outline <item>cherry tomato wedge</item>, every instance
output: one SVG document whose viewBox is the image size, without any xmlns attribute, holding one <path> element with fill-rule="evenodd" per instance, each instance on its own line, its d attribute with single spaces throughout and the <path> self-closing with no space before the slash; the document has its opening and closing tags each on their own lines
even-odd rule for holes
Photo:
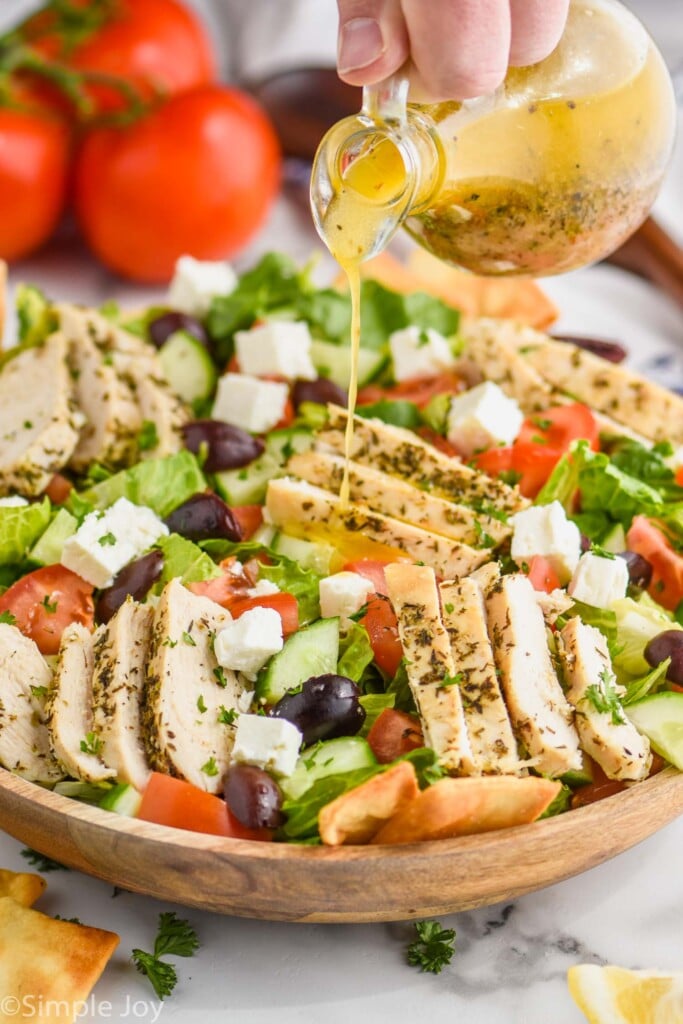
<svg viewBox="0 0 683 1024">
<path fill-rule="evenodd" d="M 571 403 L 567 405 L 553 407 L 525 420 L 516 441 L 517 444 L 543 445 L 565 452 L 574 440 L 583 439 L 588 440 L 594 451 L 599 449 L 599 429 L 591 410 L 583 403 Z"/>
<path fill-rule="evenodd" d="M 238 523 L 241 528 L 244 540 L 248 540 L 263 522 L 263 507 L 259 505 L 246 505 L 242 506 L 232 506 L 232 511 Z"/>
<path fill-rule="evenodd" d="M 62 632 L 71 623 L 78 623 L 89 629 L 94 627 L 93 587 L 74 573 L 60 565 L 52 565 L 37 570 L 28 574 L 8 588 L 0 597 L 0 612 L 10 612 L 14 617 L 18 628 L 35 642 L 44 656 L 58 653 Z"/>
<path fill-rule="evenodd" d="M 501 473 L 506 472 L 510 472 L 512 468 L 513 448 L 509 446 L 505 447 L 497 447 L 478 453 L 473 457 L 472 462 L 475 467 L 490 476 L 497 476 Z"/>
<path fill-rule="evenodd" d="M 653 567 L 652 580 L 647 590 L 653 598 L 665 608 L 673 611 L 683 599 L 683 557 L 675 551 L 662 531 L 645 516 L 640 515 L 635 517 L 626 536 L 627 548 L 645 557 Z"/>
<path fill-rule="evenodd" d="M 418 435 L 431 444 L 439 451 L 451 457 L 462 458 L 457 448 L 448 441 L 448 439 L 439 434 L 431 428 L 427 426 L 420 426 L 417 431 Z"/>
<path fill-rule="evenodd" d="M 408 379 L 388 388 L 383 388 L 377 385 L 370 385 L 360 390 L 358 397 L 358 404 L 370 404 L 385 399 L 401 399 L 414 402 L 419 408 L 426 406 L 433 397 L 446 393 L 458 394 L 466 389 L 466 383 L 460 375 L 451 371 L 446 372 L 430 377 Z"/>
<path fill-rule="evenodd" d="M 561 449 L 546 447 L 540 444 L 524 443 L 517 441 L 512 448 L 511 468 L 519 477 L 519 489 L 525 497 L 534 498 L 539 492 L 550 476 L 557 463 L 564 453 Z"/>
<path fill-rule="evenodd" d="M 345 563 L 343 567 L 343 571 L 353 572 L 363 577 L 373 584 L 376 593 L 385 596 L 388 594 L 384 568 L 387 563 L 377 560 L 365 558 Z"/>
<path fill-rule="evenodd" d="M 272 838 L 272 831 L 265 829 L 251 829 L 244 826 L 234 817 L 223 800 L 202 790 L 183 780 L 153 772 L 144 791 L 141 805 L 137 817 L 143 820 L 158 824 L 195 832 L 241 839 L 268 841 Z"/>
<path fill-rule="evenodd" d="M 234 618 L 238 618 L 247 611 L 256 608 L 270 608 L 278 612 L 282 621 L 282 628 L 284 637 L 291 635 L 299 628 L 299 620 L 298 603 L 296 597 L 288 593 L 282 592 L 268 595 L 235 599 L 229 606 L 230 613 Z"/>
<path fill-rule="evenodd" d="M 368 733 L 367 740 L 378 762 L 382 764 L 389 763 L 415 749 L 422 747 L 424 743 L 424 738 L 419 721 L 414 717 L 402 711 L 389 708 L 381 712 Z"/>
<path fill-rule="evenodd" d="M 676 482 L 679 486 L 683 487 L 683 466 L 680 466 L 676 474 Z"/>
<path fill-rule="evenodd" d="M 388 675 L 393 677 L 398 669 L 403 655 L 402 647 L 398 634 L 398 628 L 396 616 L 388 599 L 380 594 L 370 598 L 367 604 L 367 611 L 359 621 L 367 630 L 374 655 L 375 661 L 379 668 Z"/>
<path fill-rule="evenodd" d="M 243 571 L 236 573 L 230 571 L 230 567 L 237 561 L 233 556 L 220 562 L 220 567 L 223 571 L 222 575 L 209 580 L 190 582 L 187 586 L 189 590 L 200 596 L 204 596 L 227 608 L 237 599 L 249 597 L 249 591 L 254 585 L 254 580 Z"/>
<path fill-rule="evenodd" d="M 56 473 L 50 481 L 44 493 L 50 500 L 53 505 L 57 505 L 64 504 L 68 499 L 73 488 L 71 481 L 61 474 Z"/>
<path fill-rule="evenodd" d="M 544 556 L 536 555 L 531 558 L 529 565 L 528 577 L 535 590 L 550 593 L 554 590 L 560 587 L 560 580 L 552 565 Z"/>
</svg>

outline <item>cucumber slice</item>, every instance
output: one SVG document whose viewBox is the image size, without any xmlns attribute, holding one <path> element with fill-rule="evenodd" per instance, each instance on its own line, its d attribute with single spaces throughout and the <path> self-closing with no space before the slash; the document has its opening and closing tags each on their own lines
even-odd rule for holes
<svg viewBox="0 0 683 1024">
<path fill-rule="evenodd" d="M 265 547 L 271 547 L 277 535 L 276 529 L 271 525 L 263 523 L 256 530 L 249 539 L 251 542 L 263 545 Z"/>
<path fill-rule="evenodd" d="M 112 783 L 106 782 L 97 784 L 73 780 L 58 782 L 54 787 L 54 792 L 78 801 L 96 806 L 100 805 L 102 800 L 113 788 Z"/>
<path fill-rule="evenodd" d="M 285 643 L 282 651 L 274 655 L 265 669 L 259 675 L 256 687 L 256 698 L 262 703 L 273 704 L 280 700 L 289 690 L 295 689 L 311 677 L 336 672 L 339 647 L 339 619 L 335 617 L 320 620 L 292 634 Z"/>
<path fill-rule="evenodd" d="M 604 550 L 615 555 L 626 550 L 627 546 L 624 528 L 621 524 L 615 524 L 610 530 L 600 545 Z"/>
<path fill-rule="evenodd" d="M 342 388 L 348 389 L 351 375 L 351 347 L 336 345 L 325 341 L 313 340 L 310 351 L 311 358 L 320 376 L 329 379 Z M 362 387 L 375 377 L 387 362 L 387 355 L 381 352 L 360 348 L 358 354 L 358 386 Z"/>
<path fill-rule="evenodd" d="M 321 742 L 314 747 L 307 750 L 300 756 L 291 775 L 280 780 L 281 789 L 287 799 L 296 800 L 321 778 L 331 775 L 368 767 L 372 767 L 378 763 L 366 739 L 356 736 L 351 737 L 341 737 Z"/>
<path fill-rule="evenodd" d="M 292 455 L 307 452 L 313 445 L 313 433 L 305 428 L 297 427 L 292 427 L 271 431 L 265 439 L 265 452 L 277 461 L 280 465 L 284 465 Z"/>
<path fill-rule="evenodd" d="M 332 546 L 299 539 L 280 532 L 272 541 L 272 550 L 298 563 L 302 568 L 313 571 L 321 575 L 329 575 L 331 571 L 331 564 L 336 555 L 336 551 Z"/>
<path fill-rule="evenodd" d="M 217 371 L 210 355 L 204 346 L 188 333 L 184 331 L 177 331 L 169 337 L 159 351 L 159 357 L 165 377 L 173 391 L 185 402 L 189 404 L 199 399 L 208 399 L 215 389 L 217 378 Z"/>
<path fill-rule="evenodd" d="M 260 457 L 246 467 L 222 471 L 215 474 L 216 485 L 219 493 L 229 505 L 238 505 L 260 504 L 264 502 L 268 482 L 280 472 L 282 466 L 269 454 L 265 452 Z"/>
<path fill-rule="evenodd" d="M 104 796 L 99 805 L 103 809 L 111 811 L 127 817 L 136 817 L 138 813 L 142 800 L 142 794 L 129 784 L 117 784 L 111 791 Z"/>
<path fill-rule="evenodd" d="M 647 736 L 653 749 L 679 770 L 683 772 L 683 694 L 670 691 L 663 691 L 629 705 L 624 709 L 628 717 L 640 732 Z"/>
<path fill-rule="evenodd" d="M 29 555 L 30 560 L 42 565 L 52 565 L 60 562 L 62 550 L 65 541 L 76 532 L 78 524 L 76 519 L 66 509 L 61 508 L 55 517 L 34 546 Z"/>
</svg>

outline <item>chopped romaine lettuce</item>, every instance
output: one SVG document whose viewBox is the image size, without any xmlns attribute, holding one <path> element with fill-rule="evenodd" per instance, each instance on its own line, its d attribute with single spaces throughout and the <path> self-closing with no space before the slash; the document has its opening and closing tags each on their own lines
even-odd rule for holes
<svg viewBox="0 0 683 1024">
<path fill-rule="evenodd" d="M 356 411 L 358 416 L 368 419 L 378 419 L 388 424 L 408 429 L 416 429 L 422 422 L 422 417 L 420 411 L 415 403 L 405 400 L 390 400 L 384 399 L 372 404 L 358 406 Z"/>
<path fill-rule="evenodd" d="M 206 489 L 206 481 L 195 456 L 187 450 L 162 458 L 144 461 L 118 473 L 80 493 L 78 499 L 98 509 L 107 508 L 121 497 L 125 497 L 133 503 L 151 508 L 157 515 L 164 517 L 189 498 Z"/>
<path fill-rule="evenodd" d="M 367 631 L 362 625 L 354 622 L 343 633 L 340 638 L 338 674 L 347 677 L 355 682 L 360 683 L 368 666 L 372 664 L 374 656 Z"/>
<path fill-rule="evenodd" d="M 56 329 L 57 323 L 57 317 L 50 303 L 42 291 L 34 285 L 19 284 L 15 291 L 15 300 L 18 322 L 18 333 L 19 347 L 23 349 L 41 344 L 50 333 Z"/>
<path fill-rule="evenodd" d="M 672 659 L 668 658 L 643 676 L 634 678 L 626 684 L 626 692 L 621 698 L 621 706 L 626 706 L 665 686 L 667 673 Z"/>
<path fill-rule="evenodd" d="M 612 603 L 611 609 L 616 618 L 616 652 L 613 656 L 614 665 L 616 669 L 634 676 L 641 676 L 651 670 L 644 656 L 644 648 L 652 638 L 667 629 L 676 628 L 669 615 L 652 601 L 637 601 L 627 597 Z"/>
<path fill-rule="evenodd" d="M 46 497 L 43 501 L 21 506 L 0 506 L 0 565 L 9 565 L 21 562 L 38 539 L 47 528 L 51 517 L 51 503 Z"/>
<path fill-rule="evenodd" d="M 391 693 L 367 693 L 360 697 L 360 702 L 366 713 L 366 718 L 360 731 L 359 735 L 366 737 L 379 716 L 384 710 L 393 708 L 395 704 L 395 694 Z"/>
<path fill-rule="evenodd" d="M 160 538 L 156 545 L 162 552 L 164 557 L 164 565 L 161 577 L 155 587 L 155 592 L 160 593 L 168 582 L 174 578 L 179 577 L 184 584 L 218 577 L 222 575 L 222 571 L 213 561 L 210 556 L 195 544 L 177 534 L 171 534 L 165 537 Z"/>
</svg>

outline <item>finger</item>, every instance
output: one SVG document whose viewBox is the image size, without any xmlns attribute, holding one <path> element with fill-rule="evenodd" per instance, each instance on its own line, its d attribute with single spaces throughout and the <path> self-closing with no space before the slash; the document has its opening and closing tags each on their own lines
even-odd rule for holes
<svg viewBox="0 0 683 1024">
<path fill-rule="evenodd" d="M 555 49 L 561 37 L 566 22 L 569 0 L 510 0 L 511 16 L 511 31 L 510 64 L 521 67 L 537 63 L 545 58 Z"/>
<path fill-rule="evenodd" d="M 510 39 L 510 13 L 508 0 L 427 0 L 402 0 L 408 29 L 412 59 L 428 92 L 436 99 L 464 99 L 492 92 L 503 81 L 507 69 Z"/>
<path fill-rule="evenodd" d="M 373 84 L 393 74 L 407 59 L 409 51 L 408 35 L 399 0 L 338 0 L 339 16 L 338 71 L 341 78 L 352 85 Z"/>
</svg>

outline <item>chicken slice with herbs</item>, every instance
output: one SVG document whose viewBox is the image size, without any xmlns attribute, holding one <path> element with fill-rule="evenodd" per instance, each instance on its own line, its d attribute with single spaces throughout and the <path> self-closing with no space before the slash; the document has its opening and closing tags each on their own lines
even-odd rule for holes
<svg viewBox="0 0 683 1024">
<path fill-rule="evenodd" d="M 28 780 L 47 785 L 53 784 L 63 778 L 63 772 L 52 752 L 45 714 L 45 705 L 53 675 L 35 643 L 12 625 L 0 623 L 0 765 Z"/>
<path fill-rule="evenodd" d="M 581 768 L 581 756 L 577 732 L 573 724 L 573 712 L 565 697 L 554 670 L 547 642 L 545 622 L 532 585 L 526 576 L 518 573 L 503 577 L 489 589 L 486 600 L 489 633 L 505 699 L 514 730 L 540 772 L 554 777 Z"/>
<path fill-rule="evenodd" d="M 67 463 L 77 445 L 82 418 L 75 408 L 72 398 L 72 383 L 67 362 L 68 344 L 63 334 L 57 333 L 47 338 L 43 345 L 24 350 L 12 358 L 0 371 L 0 493 L 16 492 L 29 496 L 36 496 L 43 492 L 53 475 Z"/>
<path fill-rule="evenodd" d="M 128 783 L 141 792 L 145 787 L 151 771 L 146 755 L 140 717 L 141 702 L 151 637 L 153 610 L 151 605 L 138 604 L 129 596 L 109 622 L 98 629 L 95 639 L 95 666 L 93 680 L 93 711 L 96 733 L 101 744 L 100 755 L 105 764 L 114 771 L 118 781 Z"/>
<path fill-rule="evenodd" d="M 114 778 L 114 772 L 103 763 L 100 754 L 101 743 L 94 730 L 92 707 L 93 669 L 93 635 L 84 626 L 73 622 L 63 631 L 57 665 L 46 707 L 46 717 L 52 750 L 67 775 L 83 782 L 98 783 Z"/>
<path fill-rule="evenodd" d="M 384 567 L 389 597 L 397 617 L 399 634 L 403 649 L 408 680 L 421 720 L 426 744 L 434 749 L 442 767 L 453 774 L 470 775 L 478 771 L 469 739 L 459 684 L 456 674 L 449 637 L 441 618 L 438 588 L 434 571 L 428 567 L 394 562 Z"/>
<path fill-rule="evenodd" d="M 608 778 L 625 781 L 639 781 L 647 777 L 652 761 L 649 742 L 628 719 L 617 694 L 616 683 L 606 639 L 599 630 L 574 617 L 564 627 L 559 635 L 558 652 L 562 663 L 565 680 L 568 685 L 567 698 L 575 709 L 575 720 L 582 747 L 598 764 Z"/>
<path fill-rule="evenodd" d="M 456 677 L 462 700 L 467 728 L 474 759 L 478 772 L 486 774 L 514 774 L 521 771 L 516 742 L 496 674 L 496 668 L 492 648 L 488 635 L 484 602 L 481 590 L 475 580 L 465 578 L 456 582 L 442 582 L 439 588 L 441 598 L 443 622 L 448 632 Z"/>
<path fill-rule="evenodd" d="M 151 642 L 142 712 L 143 731 L 150 765 L 155 769 L 185 779 L 209 793 L 222 792 L 234 739 L 234 713 L 245 687 L 237 674 L 218 665 L 213 648 L 213 638 L 230 619 L 229 613 L 209 599 L 194 595 L 175 578 L 166 586 L 154 611 Z"/>
</svg>

